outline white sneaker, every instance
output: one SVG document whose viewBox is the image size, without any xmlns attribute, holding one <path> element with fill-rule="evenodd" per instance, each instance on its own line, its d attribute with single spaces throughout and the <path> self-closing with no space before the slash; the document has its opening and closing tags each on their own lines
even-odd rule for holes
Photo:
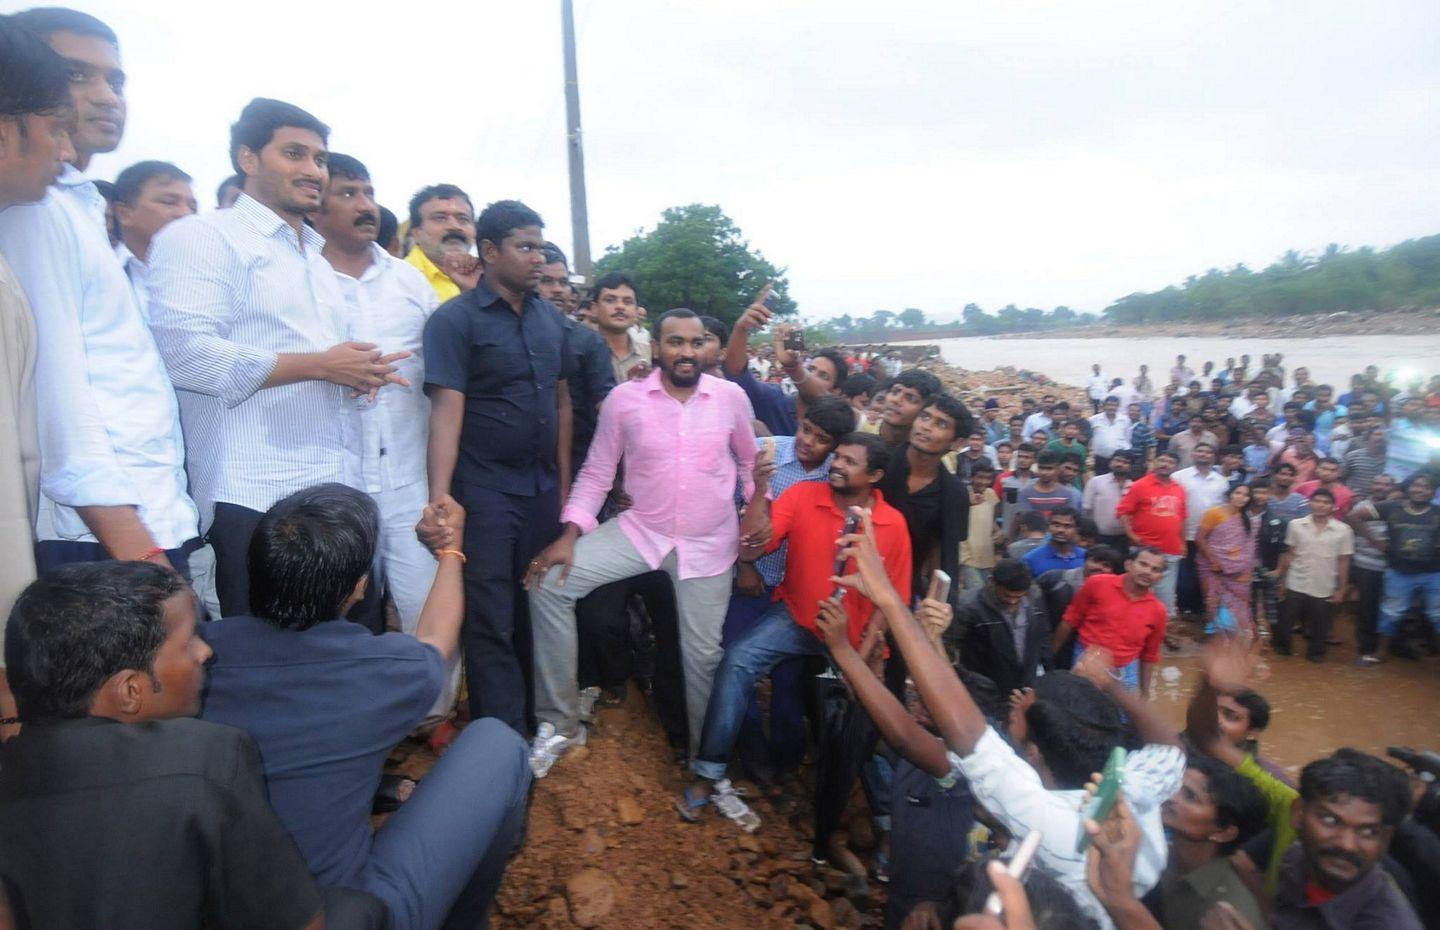
<svg viewBox="0 0 1440 930">
<path fill-rule="evenodd" d="M 742 800 L 740 791 L 734 788 L 728 779 L 722 779 L 714 783 L 715 793 L 711 795 L 711 801 L 721 813 L 733 821 L 748 833 L 753 833 L 760 827 L 761 821 L 757 814 Z"/>
<path fill-rule="evenodd" d="M 594 709 L 601 694 L 601 689 L 597 686 L 591 686 L 583 689 L 579 692 L 578 713 L 578 719 L 586 724 L 594 721 Z"/>
<path fill-rule="evenodd" d="M 566 751 L 573 746 L 584 746 L 587 740 L 587 732 L 583 724 L 578 727 L 576 736 L 566 737 L 558 734 L 553 724 L 545 722 L 540 724 L 531 745 L 529 761 L 535 778 L 544 778 L 553 766 Z"/>
</svg>

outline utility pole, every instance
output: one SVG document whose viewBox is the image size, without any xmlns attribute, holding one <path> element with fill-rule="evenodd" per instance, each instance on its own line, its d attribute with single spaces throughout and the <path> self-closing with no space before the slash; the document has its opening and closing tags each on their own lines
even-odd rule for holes
<svg viewBox="0 0 1440 930">
<path fill-rule="evenodd" d="M 582 145 L 576 52 L 573 12 L 573 0 L 562 0 L 562 10 L 567 128 L 567 147 L 571 209 L 574 271 L 580 275 L 589 283 L 592 270 L 588 226 L 588 217 Z"/>
</svg>

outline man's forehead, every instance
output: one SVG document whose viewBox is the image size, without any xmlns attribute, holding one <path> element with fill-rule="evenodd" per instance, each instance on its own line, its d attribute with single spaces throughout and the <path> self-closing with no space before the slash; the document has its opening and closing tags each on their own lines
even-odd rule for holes
<svg viewBox="0 0 1440 930">
<path fill-rule="evenodd" d="M 316 132 L 310 128 L 295 126 L 280 126 L 275 129 L 271 139 L 269 145 L 280 146 L 298 145 L 321 152 L 327 151 L 326 141 Z"/>
<path fill-rule="evenodd" d="M 55 30 L 46 37 L 47 44 L 63 58 L 84 63 L 108 72 L 120 70 L 120 56 L 118 47 L 103 38 L 96 36 L 83 35 L 67 30 Z"/>
<path fill-rule="evenodd" d="M 461 212 L 468 216 L 472 208 L 464 198 L 456 196 L 457 197 L 438 197 L 429 199 L 421 205 L 420 212 L 424 215 L 433 215 L 442 213 Z"/>
<path fill-rule="evenodd" d="M 1306 804 L 1318 813 L 1328 813 L 1350 826 L 1357 827 L 1379 825 L 1382 820 L 1381 808 L 1377 803 L 1347 794 L 1340 794 L 1335 796 L 1318 798 Z"/>
</svg>

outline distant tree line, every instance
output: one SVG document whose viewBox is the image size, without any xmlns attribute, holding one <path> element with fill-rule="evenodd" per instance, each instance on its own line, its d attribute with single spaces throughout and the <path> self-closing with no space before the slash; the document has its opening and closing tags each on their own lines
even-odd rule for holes
<svg viewBox="0 0 1440 930">
<path fill-rule="evenodd" d="M 1239 263 L 1228 270 L 1213 269 L 1156 292 L 1131 294 L 1114 302 L 1103 311 L 1106 321 L 1118 323 L 1284 316 L 1351 311 L 1380 311 L 1440 305 L 1440 235 L 1409 240 L 1384 250 L 1364 246 L 1353 251 L 1332 243 L 1316 258 L 1292 250 L 1258 273 Z"/>
<path fill-rule="evenodd" d="M 916 338 L 939 332 L 957 331 L 969 335 L 984 335 L 1025 332 L 1083 325 L 1099 321 L 1097 316 L 1080 313 L 1066 306 L 1060 306 L 1048 311 L 1038 308 L 1021 309 L 1012 303 L 992 315 L 973 302 L 963 308 L 960 318 L 947 321 L 928 318 L 921 309 L 907 308 L 898 312 L 880 310 L 869 316 L 847 314 L 815 324 L 822 333 L 837 341 L 882 341 L 899 338 Z"/>
</svg>

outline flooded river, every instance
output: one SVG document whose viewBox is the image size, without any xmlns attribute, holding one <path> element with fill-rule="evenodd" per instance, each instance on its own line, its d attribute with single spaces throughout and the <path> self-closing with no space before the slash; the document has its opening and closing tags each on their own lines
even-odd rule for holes
<svg viewBox="0 0 1440 930">
<path fill-rule="evenodd" d="M 1432 332 L 1401 336 L 1341 336 L 1297 339 L 1198 337 L 1062 339 L 1023 339 L 1000 337 L 955 338 L 937 341 L 945 363 L 970 370 L 1010 366 L 1038 371 L 1058 381 L 1078 386 L 1085 385 L 1092 363 L 1099 362 L 1105 375 L 1133 380 L 1141 363 L 1147 364 L 1158 388 L 1166 381 L 1177 354 L 1186 354 L 1187 364 L 1198 372 L 1207 359 L 1221 366 L 1227 358 L 1250 354 L 1254 371 L 1262 355 L 1282 351 L 1287 371 L 1299 364 L 1309 368 L 1313 381 L 1335 385 L 1339 394 L 1348 389 L 1349 377 L 1373 363 L 1383 371 L 1417 371 L 1425 374 L 1440 373 L 1440 333 Z"/>
</svg>

